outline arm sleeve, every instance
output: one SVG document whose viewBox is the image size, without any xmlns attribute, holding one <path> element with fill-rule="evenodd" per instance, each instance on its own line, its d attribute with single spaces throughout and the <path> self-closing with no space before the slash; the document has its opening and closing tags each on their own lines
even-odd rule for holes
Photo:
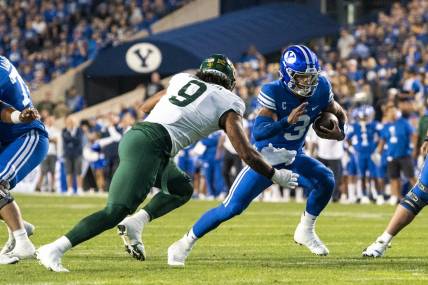
<svg viewBox="0 0 428 285">
<path fill-rule="evenodd" d="M 276 107 L 275 100 L 271 94 L 266 86 L 263 86 L 261 89 L 259 94 L 257 98 L 259 104 L 263 107 L 276 111 Z"/>
<path fill-rule="evenodd" d="M 270 138 L 275 136 L 281 132 L 284 132 L 290 126 L 286 120 L 274 121 L 271 117 L 265 116 L 257 116 L 254 123 L 253 130 L 253 135 L 255 139 L 259 141 L 262 140 Z"/>
</svg>

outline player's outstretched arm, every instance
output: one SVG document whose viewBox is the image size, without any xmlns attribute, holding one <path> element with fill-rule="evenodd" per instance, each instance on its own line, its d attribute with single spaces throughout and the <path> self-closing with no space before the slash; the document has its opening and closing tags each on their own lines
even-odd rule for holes
<svg viewBox="0 0 428 285">
<path fill-rule="evenodd" d="M 255 150 L 251 145 L 246 135 L 243 127 L 241 115 L 231 110 L 223 114 L 220 120 L 220 125 L 226 132 L 233 146 L 240 157 L 247 165 L 260 174 L 270 179 L 274 182 L 284 187 L 293 188 L 297 187 L 297 181 L 298 175 L 286 169 L 277 170 L 271 165 L 264 160 L 260 153 Z"/>
<path fill-rule="evenodd" d="M 20 123 L 27 123 L 31 122 L 40 118 L 40 116 L 38 112 L 35 108 L 31 107 L 25 109 L 21 112 L 17 110 L 8 104 L 4 102 L 0 101 L 0 113 L 1 121 L 7 123 L 19 124 Z"/>
<path fill-rule="evenodd" d="M 139 110 L 142 114 L 142 117 L 147 114 L 151 112 L 151 111 L 156 105 L 159 101 L 166 93 L 166 89 L 165 89 L 156 93 L 156 94 L 149 98 L 140 105 Z"/>
</svg>

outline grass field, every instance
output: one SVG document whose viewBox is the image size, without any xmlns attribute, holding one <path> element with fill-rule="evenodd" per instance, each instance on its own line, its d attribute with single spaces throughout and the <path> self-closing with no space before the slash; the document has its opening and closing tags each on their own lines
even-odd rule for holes
<svg viewBox="0 0 428 285">
<path fill-rule="evenodd" d="M 139 262 L 129 257 L 124 251 L 115 230 L 109 231 L 96 238 L 77 247 L 68 253 L 63 260 L 63 264 L 70 269 L 72 273 L 60 274 L 47 271 L 34 260 L 26 260 L 14 265 L 0 266 L 0 284 L 197 284 L 406 284 L 428 284 L 428 253 L 426 241 L 428 237 L 426 215 L 422 215 L 393 242 L 393 246 L 387 253 L 387 257 L 382 259 L 364 259 L 360 257 L 361 252 L 383 229 L 393 210 L 392 206 L 329 205 L 317 225 L 318 233 L 330 250 L 330 257 L 315 257 L 305 248 L 294 244 L 292 236 L 304 205 L 298 204 L 254 203 L 244 214 L 225 224 L 198 242 L 189 258 L 185 268 L 169 268 L 166 264 L 166 250 L 171 243 L 181 237 L 198 217 L 217 202 L 192 201 L 173 213 L 151 223 L 143 233 L 148 256 L 146 262 Z M 105 198 L 82 197 L 17 196 L 25 217 L 38 227 L 32 239 L 36 246 L 49 242 L 63 234 L 82 217 L 103 206 Z M 3 227 L 0 231 L 0 243 L 6 240 L 6 232 Z"/>
</svg>

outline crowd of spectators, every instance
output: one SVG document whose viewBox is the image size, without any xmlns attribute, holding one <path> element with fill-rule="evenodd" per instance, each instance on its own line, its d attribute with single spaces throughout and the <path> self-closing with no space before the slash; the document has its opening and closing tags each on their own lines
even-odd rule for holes
<svg viewBox="0 0 428 285">
<path fill-rule="evenodd" d="M 81 0 L 77 1 L 61 0 L 24 0 L 20 1 L 8 0 L 1 0 L 0 5 L 0 54 L 7 56 L 14 65 L 19 68 L 21 75 L 33 90 L 86 61 L 94 58 L 99 50 L 107 46 L 119 44 L 137 32 L 144 29 L 150 31 L 151 24 L 171 11 L 187 2 L 186 0 L 131 0 L 127 1 L 109 0 L 105 1 L 93 0 Z"/>
<path fill-rule="evenodd" d="M 416 127 L 420 117 L 425 113 L 426 99 L 428 95 L 428 50 L 425 46 L 428 42 L 428 1 L 413 0 L 406 6 L 394 3 L 389 13 L 380 12 L 376 22 L 342 28 L 339 38 L 315 40 L 308 44 L 317 53 L 323 69 L 322 74 L 330 80 L 336 98 L 347 110 L 352 121 L 352 111 L 359 105 L 372 105 L 375 109 L 374 117 L 380 121 L 382 120 L 383 107 L 405 98 L 406 104 L 401 110 Z M 141 119 L 136 109 L 130 108 L 123 108 L 122 114 L 110 114 L 93 119 L 83 124 L 91 127 L 85 127 L 85 144 L 91 151 L 110 158 L 97 169 L 103 168 L 107 182 L 102 184 L 101 190 L 105 190 L 108 180 L 117 164 L 117 156 L 114 156 L 118 136 L 114 134 L 114 128 L 120 134 L 135 121 Z M 259 53 L 255 47 L 251 46 L 236 64 L 238 77 L 235 92 L 245 101 L 247 108 L 246 115 L 249 131 L 257 108 L 257 98 L 261 85 L 278 78 L 278 62 L 268 63 L 264 56 Z M 210 175 L 219 176 L 213 180 L 224 179 L 223 185 L 208 196 L 222 196 L 239 170 L 239 164 L 227 163 L 228 171 L 215 171 L 210 174 L 203 171 L 204 158 L 199 166 L 202 170 L 198 175 L 203 176 Z M 221 134 L 215 138 L 218 142 L 215 146 L 213 161 L 222 160 L 224 154 L 234 154 Z M 158 74 L 154 73 L 145 94 L 148 98 L 163 87 Z M 274 188 L 269 197 L 288 200 L 291 193 Z M 212 143 L 208 141 L 203 149 L 198 147 L 193 152 L 189 151 L 183 155 L 202 157 Z M 321 157 L 326 161 L 342 161 L 346 155 L 335 155 L 344 153 L 343 149 L 333 153 L 331 158 Z M 114 146 L 106 152 L 99 142 L 104 138 Z M 206 188 L 201 181 L 198 176 L 195 185 L 197 191 Z M 300 191 L 295 193 L 296 200 L 303 200 Z M 342 144 L 337 144 L 332 148 L 347 148 Z M 97 168 L 92 163 L 87 164 L 95 171 Z M 324 144 L 326 150 L 333 146 Z M 79 100 L 71 99 L 75 104 Z M 211 188 L 218 187 L 212 184 Z"/>
</svg>

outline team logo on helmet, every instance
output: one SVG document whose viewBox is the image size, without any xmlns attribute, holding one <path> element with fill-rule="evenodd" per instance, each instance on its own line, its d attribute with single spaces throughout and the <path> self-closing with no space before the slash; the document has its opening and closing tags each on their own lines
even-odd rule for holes
<svg viewBox="0 0 428 285">
<path fill-rule="evenodd" d="M 292 51 L 287 51 L 284 55 L 284 59 L 286 63 L 290 64 L 294 64 L 295 63 L 297 59 L 296 58 L 296 54 Z"/>
</svg>

